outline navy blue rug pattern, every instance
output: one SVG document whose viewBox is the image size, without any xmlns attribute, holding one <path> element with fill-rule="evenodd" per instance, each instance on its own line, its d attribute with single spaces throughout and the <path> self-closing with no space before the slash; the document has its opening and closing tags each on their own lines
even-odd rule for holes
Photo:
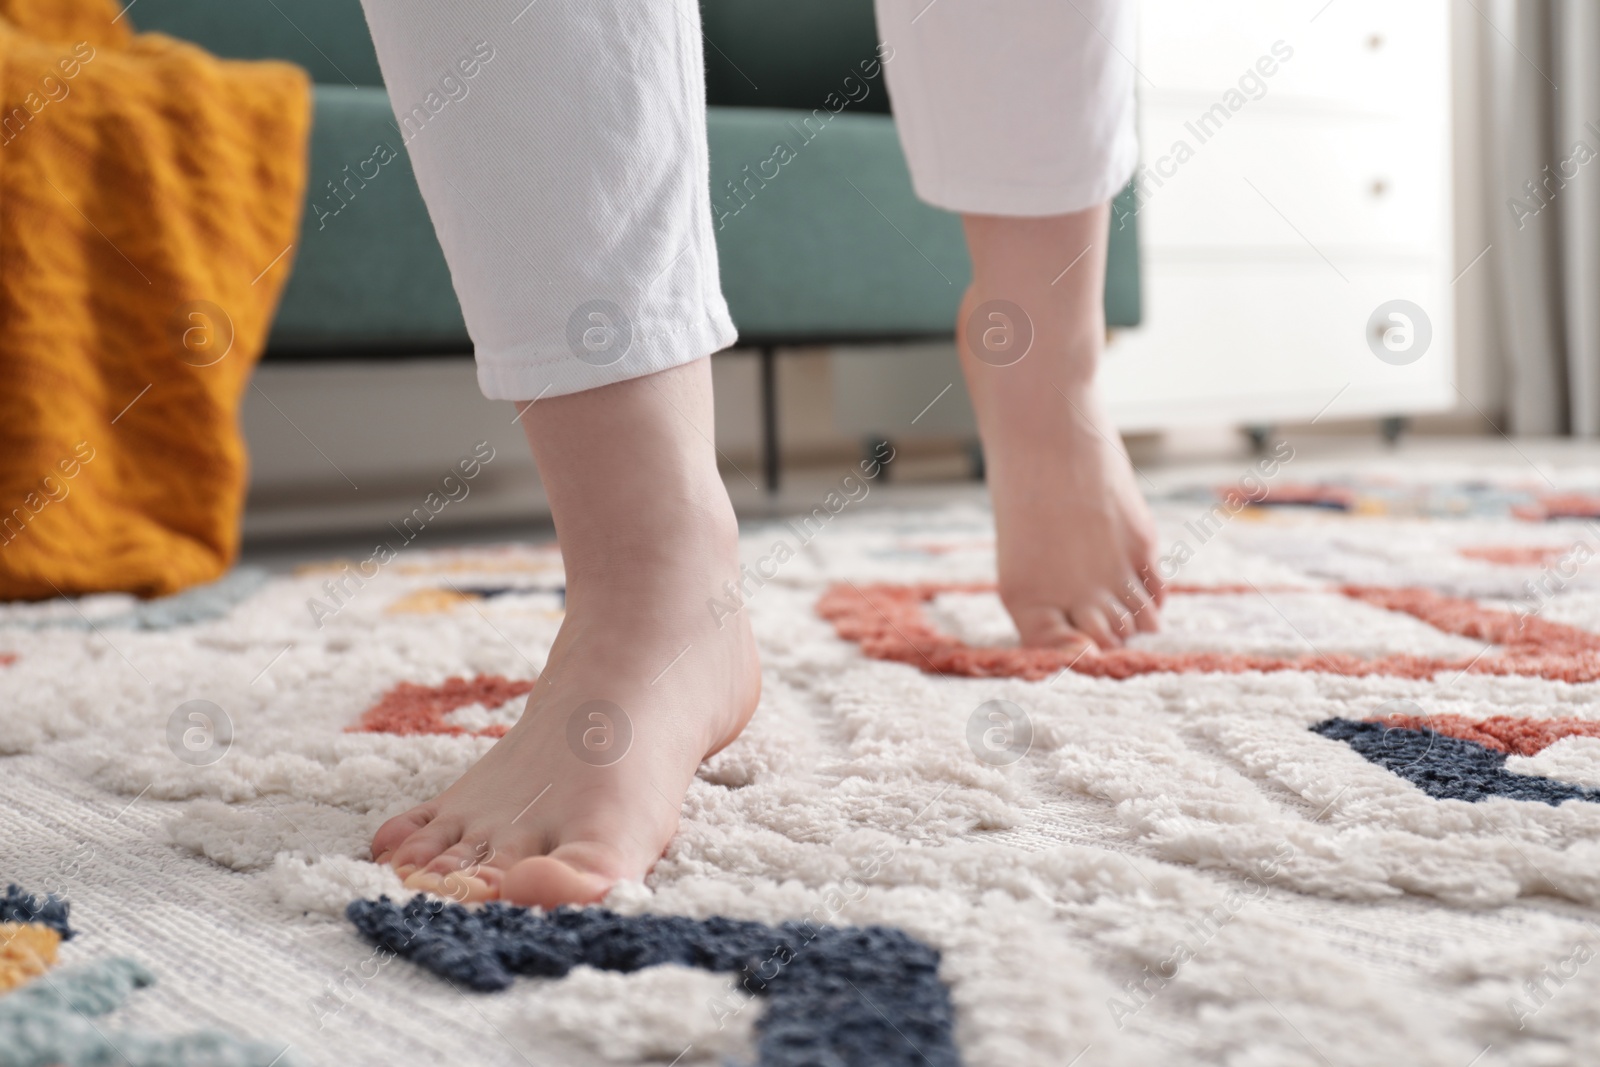
<svg viewBox="0 0 1600 1067">
<path fill-rule="evenodd" d="M 938 974 L 939 952 L 900 931 L 882 926 L 834 927 L 792 922 L 774 926 L 756 922 L 652 915 L 626 917 L 601 909 L 560 909 L 547 915 L 495 903 L 473 910 L 420 896 L 401 906 L 387 899 L 351 902 L 346 915 L 369 941 L 429 969 L 459 987 L 485 992 L 507 989 L 517 975 L 560 979 L 578 964 L 625 974 L 660 964 L 677 964 L 735 976 L 732 995 L 764 997 L 766 1009 L 755 1024 L 760 1067 L 957 1067 L 952 1004 Z M 685 1011 L 713 1011 L 712 1005 L 684 1004 Z"/>
<path fill-rule="evenodd" d="M 1600 792 L 1546 777 L 1517 774 L 1506 769 L 1507 754 L 1475 742 L 1424 729 L 1413 729 L 1334 717 L 1310 727 L 1313 731 L 1331 739 L 1343 741 L 1368 760 L 1415 784 L 1435 799 L 1453 799 L 1477 802 L 1492 796 L 1558 805 L 1569 800 L 1600 801 Z"/>
<path fill-rule="evenodd" d="M 42 898 L 25 892 L 17 884 L 6 885 L 4 896 L 0 896 L 0 922 L 33 923 L 50 927 L 60 935 L 62 941 L 70 940 L 75 934 L 68 922 L 70 903 L 54 895 L 46 895 Z"/>
</svg>

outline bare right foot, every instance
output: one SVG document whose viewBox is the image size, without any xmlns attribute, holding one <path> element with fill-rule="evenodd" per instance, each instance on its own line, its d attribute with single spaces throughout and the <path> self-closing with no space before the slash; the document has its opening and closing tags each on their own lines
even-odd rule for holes
<svg viewBox="0 0 1600 1067">
<path fill-rule="evenodd" d="M 1067 648 L 1090 640 L 1103 649 L 1119 647 L 1136 632 L 1154 632 L 1163 591 L 1155 572 L 1154 527 L 1115 429 L 1105 418 L 1091 387 L 1070 395 L 1050 394 L 1055 410 L 1034 422 L 1013 413 L 985 436 L 985 458 L 996 523 L 1000 595 L 1027 646 Z"/>
<path fill-rule="evenodd" d="M 375 859 L 392 865 L 410 887 L 466 900 L 499 899 L 546 908 L 599 901 L 617 881 L 644 877 L 676 832 L 681 804 L 700 762 L 738 736 L 757 704 L 761 680 L 753 635 L 744 612 L 718 619 L 707 607 L 708 598 L 726 601 L 724 582 L 738 579 L 737 527 L 710 445 L 710 386 L 707 360 L 689 366 L 539 403 L 524 418 L 555 517 L 567 570 L 567 616 L 521 719 L 481 760 L 437 798 L 384 823 L 371 843 Z"/>
<path fill-rule="evenodd" d="M 1114 425 L 1105 417 L 1093 385 L 1104 334 L 1103 299 L 1107 211 L 1105 206 L 1071 215 L 1042 218 L 965 217 L 974 266 L 974 282 L 964 298 L 958 324 L 963 367 L 978 419 L 996 522 L 999 591 L 1025 646 L 1118 648 L 1135 633 L 1156 630 L 1164 589 L 1155 565 L 1155 528 Z M 1019 336 L 1032 337 L 1025 354 L 1005 350 Z"/>
</svg>

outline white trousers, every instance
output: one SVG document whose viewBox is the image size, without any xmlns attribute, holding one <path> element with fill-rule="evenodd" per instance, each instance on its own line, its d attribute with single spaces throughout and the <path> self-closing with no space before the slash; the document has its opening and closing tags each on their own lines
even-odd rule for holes
<svg viewBox="0 0 1600 1067">
<path fill-rule="evenodd" d="M 702 43 L 698 5 L 691 0 L 363 0 L 388 91 L 475 347 L 480 387 L 492 399 L 529 400 L 581 391 L 692 362 L 733 343 L 737 337 L 721 293 L 709 194 Z M 1110 200 L 1135 168 L 1132 0 L 876 0 L 886 76 L 899 132 L 918 196 L 938 207 L 969 214 L 1037 216 L 1071 213 Z"/>
</svg>

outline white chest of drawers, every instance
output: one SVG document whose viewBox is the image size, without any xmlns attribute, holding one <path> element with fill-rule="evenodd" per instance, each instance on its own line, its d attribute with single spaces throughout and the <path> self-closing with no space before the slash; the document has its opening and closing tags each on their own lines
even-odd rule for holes
<svg viewBox="0 0 1600 1067">
<path fill-rule="evenodd" d="M 1413 413 L 1454 407 L 1450 134 L 1449 9 L 1443 0 L 1143 0 L 1138 55 L 1142 158 L 1137 217 L 1142 246 L 1144 324 L 1113 335 L 1101 376 L 1109 409 L 1124 432 L 1187 424 L 1270 423 Z M 1378 358 L 1369 344 L 1369 320 L 1380 306 L 1397 298 L 1418 305 L 1428 317 L 1432 337 L 1424 354 L 1401 366 Z"/>
</svg>

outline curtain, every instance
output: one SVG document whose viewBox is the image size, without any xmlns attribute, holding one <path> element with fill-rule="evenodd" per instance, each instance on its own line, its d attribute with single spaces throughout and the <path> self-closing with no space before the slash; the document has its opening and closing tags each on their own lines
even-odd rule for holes
<svg viewBox="0 0 1600 1067">
<path fill-rule="evenodd" d="M 1517 434 L 1600 436 L 1600 5 L 1593 0 L 1466 0 L 1489 25 L 1483 34 L 1489 189 L 1495 219 L 1496 270 L 1509 394 L 1506 405 L 1510 429 Z"/>
</svg>

